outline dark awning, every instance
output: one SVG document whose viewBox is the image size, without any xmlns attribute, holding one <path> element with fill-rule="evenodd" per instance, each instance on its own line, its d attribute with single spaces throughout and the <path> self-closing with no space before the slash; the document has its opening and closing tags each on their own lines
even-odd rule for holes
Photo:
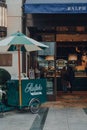
<svg viewBox="0 0 87 130">
<path fill-rule="evenodd" d="M 49 13 L 47 14 L 52 13 L 50 14 L 57 13 L 87 13 L 87 0 L 81 0 L 83 1 L 79 0 L 26 0 L 26 2 L 24 4 L 24 13 Z"/>
</svg>

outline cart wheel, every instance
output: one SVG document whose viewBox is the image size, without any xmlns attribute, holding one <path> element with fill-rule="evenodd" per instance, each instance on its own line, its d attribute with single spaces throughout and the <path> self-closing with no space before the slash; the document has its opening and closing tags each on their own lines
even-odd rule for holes
<svg viewBox="0 0 87 130">
<path fill-rule="evenodd" d="M 38 112 L 40 108 L 41 103 L 40 102 L 38 99 L 35 98 L 31 99 L 31 100 L 29 104 L 29 106 L 31 113 L 35 114 L 38 113 Z"/>
</svg>

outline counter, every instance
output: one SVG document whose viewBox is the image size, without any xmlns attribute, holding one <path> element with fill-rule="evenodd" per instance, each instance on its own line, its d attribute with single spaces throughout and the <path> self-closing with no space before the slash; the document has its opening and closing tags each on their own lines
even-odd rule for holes
<svg viewBox="0 0 87 130">
<path fill-rule="evenodd" d="M 76 75 L 73 83 L 73 87 L 72 90 L 75 91 L 87 91 L 87 76 L 86 75 L 82 76 L 80 75 Z M 62 90 L 61 81 L 61 77 L 57 77 L 57 90 L 60 91 Z"/>
<path fill-rule="evenodd" d="M 75 91 L 87 91 L 87 77 L 86 73 L 81 73 L 83 72 L 79 73 L 75 73 L 75 78 L 73 83 L 73 87 L 72 90 Z M 56 78 L 57 91 L 62 91 L 61 79 L 60 75 L 57 75 Z M 54 87 L 54 78 L 55 80 L 54 76 L 51 76 L 51 75 L 47 77 L 48 84 L 50 81 L 51 86 L 50 84 L 51 88 L 50 86 L 51 90 L 51 94 Z M 49 84 L 47 85 L 48 87 L 49 89 Z"/>
</svg>

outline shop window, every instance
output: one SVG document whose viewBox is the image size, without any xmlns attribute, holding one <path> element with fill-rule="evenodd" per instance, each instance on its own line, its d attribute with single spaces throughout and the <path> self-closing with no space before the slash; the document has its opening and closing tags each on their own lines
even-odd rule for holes
<svg viewBox="0 0 87 130">
<path fill-rule="evenodd" d="M 44 56 L 45 54 L 45 56 L 50 55 L 54 55 L 54 50 L 55 42 L 41 42 L 44 44 L 48 46 L 49 46 L 49 48 L 41 50 L 42 51 L 38 51 L 38 55 L 40 55 Z"/>
<path fill-rule="evenodd" d="M 45 44 L 50 47 L 44 50 L 38 51 L 38 58 L 37 59 L 38 65 L 40 72 L 41 78 L 46 77 L 47 79 L 47 95 L 52 95 L 53 94 L 54 82 L 53 78 L 54 76 L 54 70 L 55 72 L 54 68 L 55 70 L 54 63 L 54 59 L 55 49 L 54 51 L 55 46 L 55 42 L 44 42 L 44 44 Z"/>
<path fill-rule="evenodd" d="M 0 54 L 0 66 L 12 66 L 12 54 Z"/>
</svg>

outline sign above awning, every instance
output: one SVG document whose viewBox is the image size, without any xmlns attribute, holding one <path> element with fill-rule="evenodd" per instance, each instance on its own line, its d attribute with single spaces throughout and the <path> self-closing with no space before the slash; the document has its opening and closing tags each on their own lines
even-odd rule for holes
<svg viewBox="0 0 87 130">
<path fill-rule="evenodd" d="M 87 0 L 60 0 L 62 1 L 58 0 L 26 0 L 26 2 L 24 4 L 24 13 L 33 13 L 31 14 L 35 13 L 33 14 L 41 13 L 39 14 L 43 13 L 46 14 L 44 13 L 52 14 L 56 13 L 56 14 L 60 13 L 58 14 L 69 13 L 87 13 Z"/>
</svg>

